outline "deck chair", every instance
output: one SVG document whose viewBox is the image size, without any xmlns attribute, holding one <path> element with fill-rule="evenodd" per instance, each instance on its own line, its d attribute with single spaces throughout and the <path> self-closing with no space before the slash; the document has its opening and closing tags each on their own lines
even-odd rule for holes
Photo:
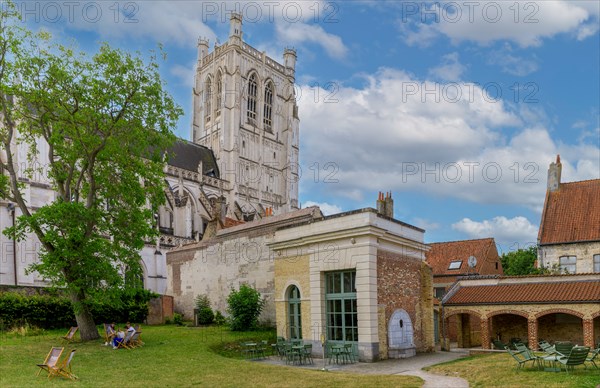
<svg viewBox="0 0 600 388">
<path fill-rule="evenodd" d="M 142 340 L 142 335 L 141 337 L 142 331 L 141 327 L 139 324 L 134 326 L 135 331 L 138 335 L 135 341 L 135 345 L 137 346 L 141 346 L 145 344 L 144 343 Z"/>
<path fill-rule="evenodd" d="M 600 345 L 599 347 L 595 349 L 596 350 L 590 352 L 588 357 L 587 357 L 585 362 L 589 362 L 597 369 L 599 369 L 598 365 L 595 363 L 595 359 L 599 358 L 600 350 Z M 587 367 L 585 363 L 584 364 L 584 366 Z"/>
<path fill-rule="evenodd" d="M 105 343 L 112 344 L 112 341 L 115 336 L 116 336 L 116 331 L 109 325 L 111 324 L 104 323 L 104 329 Z"/>
<path fill-rule="evenodd" d="M 538 344 L 541 350 L 548 355 L 552 355 L 556 353 L 556 350 L 554 346 L 549 344 L 547 341 L 541 340 Z"/>
<path fill-rule="evenodd" d="M 505 350 L 505 348 L 509 345 L 497 340 L 493 340 L 493 345 L 495 349 L 501 350 Z"/>
<path fill-rule="evenodd" d="M 525 345 L 521 344 L 516 344 L 515 342 L 515 346 L 518 347 L 516 351 L 512 350 L 508 346 L 505 348 L 510 355 L 517 361 L 517 369 L 523 368 L 521 367 L 528 362 L 531 362 L 535 366 L 537 362 L 539 368 L 540 363 L 539 357 L 535 356 Z"/>
<path fill-rule="evenodd" d="M 560 357 L 561 356 L 565 356 L 569 355 L 571 351 L 574 346 L 572 342 L 566 341 L 562 341 L 564 342 L 556 342 L 554 346 L 555 348 L 556 353 L 558 353 Z"/>
<path fill-rule="evenodd" d="M 591 347 L 581 346 L 576 346 L 571 349 L 571 351 L 568 356 L 564 357 L 560 357 L 557 361 L 564 366 L 566 372 L 573 371 L 576 365 L 584 365 L 588 356 Z"/>
<path fill-rule="evenodd" d="M 54 368 L 57 363 L 65 347 L 52 347 L 51 350 L 46 357 L 43 364 L 37 364 L 37 366 L 41 368 L 38 372 L 37 375 L 38 377 L 43 369 L 50 375 L 50 368 Z"/>
<path fill-rule="evenodd" d="M 78 379 L 78 377 L 73 374 L 71 368 L 71 362 L 75 353 L 76 349 L 73 349 L 69 355 L 69 357 L 60 364 L 50 368 L 49 371 L 49 377 L 59 376 L 68 378 L 72 380 Z"/>
<path fill-rule="evenodd" d="M 126 332 L 123 341 L 119 342 L 117 346 L 117 349 L 123 348 L 125 349 L 129 349 L 133 348 L 132 343 L 131 345 L 130 341 L 132 337 L 132 333 L 130 332 Z"/>
<path fill-rule="evenodd" d="M 62 338 L 68 342 L 66 343 L 72 342 L 70 341 L 74 340 L 75 333 L 78 331 L 78 327 L 76 326 L 70 328 L 68 333 L 64 336 Z"/>
<path fill-rule="evenodd" d="M 133 348 L 140 346 L 143 344 L 140 339 L 140 334 L 139 332 L 135 332 L 131 337 L 127 345 Z"/>
</svg>

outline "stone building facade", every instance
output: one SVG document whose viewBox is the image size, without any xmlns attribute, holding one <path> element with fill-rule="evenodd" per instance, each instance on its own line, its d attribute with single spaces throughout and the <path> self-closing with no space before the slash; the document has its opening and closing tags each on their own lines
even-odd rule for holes
<svg viewBox="0 0 600 388">
<path fill-rule="evenodd" d="M 175 310 L 189 317 L 193 314 L 194 300 L 198 294 L 208 294 L 214 308 L 226 314 L 226 300 L 230 290 L 245 282 L 259 290 L 267 302 L 260 320 L 276 323 L 278 335 L 288 338 L 300 338 L 313 344 L 313 353 L 322 355 L 321 336 L 330 343 L 352 343 L 357 356 L 364 361 L 412 356 L 417 352 L 434 350 L 434 334 L 432 282 L 431 268 L 424 262 L 427 247 L 423 241 L 424 231 L 369 208 L 323 217 L 317 208 L 308 208 L 281 215 L 277 215 L 220 230 L 214 238 L 172 250 L 167 255 L 169 285 L 166 293 L 174 296 Z"/>
<path fill-rule="evenodd" d="M 538 236 L 538 265 L 547 268 L 557 267 L 564 272 L 571 273 L 600 273 L 600 179 L 565 183 L 561 182 L 562 165 L 558 155 L 555 163 L 551 163 L 548 172 L 548 184 Z"/>
<path fill-rule="evenodd" d="M 298 196 L 299 121 L 294 89 L 296 58 L 296 52 L 292 49 L 284 50 L 283 65 L 243 41 L 241 14 L 231 13 L 229 40 L 221 45 L 215 44 L 213 51 L 209 53 L 209 42 L 203 38 L 198 40 L 198 57 L 193 94 L 193 120 L 191 140 L 213 150 L 222 176 L 229 184 L 222 191 L 229 205 L 228 216 L 249 220 L 264 215 L 266 207 L 273 209 L 273 214 L 280 214 L 299 209 Z"/>
<path fill-rule="evenodd" d="M 140 252 L 144 287 L 160 294 L 165 294 L 167 287 L 166 252 L 171 248 L 199 241 L 210 223 L 219 223 L 213 230 L 248 220 L 257 220 L 269 214 L 283 214 L 298 209 L 298 167 L 299 121 L 294 89 L 296 54 L 294 50 L 285 50 L 282 65 L 242 41 L 242 22 L 240 14 L 232 14 L 230 22 L 230 40 L 208 53 L 208 41 L 200 39 L 198 43 L 198 56 L 193 94 L 193 114 L 192 141 L 178 140 L 171 150 L 165 168 L 165 191 L 166 201 L 155 216 L 161 237 L 156 241 L 149 241 Z M 22 242 L 13 242 L 1 233 L 21 212 L 11 203 L 0 200 L 0 285 L 47 286 L 47 282 L 36 273 L 26 273 L 26 267 L 39 260 L 40 242 L 33 233 Z M 43 167 L 48 166 L 46 142 L 39 139 L 35 161 L 29 161 L 27 144 L 15 144 L 13 159 L 18 166 L 24 187 L 24 197 L 32 211 L 51 202 L 56 198 Z M 41 172 L 31 175 L 25 173 L 32 166 L 41 167 Z M 6 161 L 5 150 L 0 150 L 0 157 Z"/>
</svg>

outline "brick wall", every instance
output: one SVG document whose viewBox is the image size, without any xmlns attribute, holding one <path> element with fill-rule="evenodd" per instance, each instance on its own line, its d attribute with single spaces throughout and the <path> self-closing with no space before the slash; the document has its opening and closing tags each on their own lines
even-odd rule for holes
<svg viewBox="0 0 600 388">
<path fill-rule="evenodd" d="M 387 337 L 387 323 L 396 309 L 403 309 L 408 313 L 411 319 L 413 327 L 413 337 L 416 348 L 418 352 L 430 351 L 433 347 L 433 312 L 432 279 L 431 270 L 421 260 L 394 253 L 379 250 L 377 254 L 377 284 L 378 305 L 385 310 L 385 325 Z"/>
<path fill-rule="evenodd" d="M 577 256 L 576 273 L 593 273 L 593 255 L 600 254 L 600 242 L 584 242 L 586 243 L 564 244 L 548 245 L 540 247 L 539 258 L 539 264 L 549 267 L 559 263 L 559 258 L 562 256 Z"/>
</svg>

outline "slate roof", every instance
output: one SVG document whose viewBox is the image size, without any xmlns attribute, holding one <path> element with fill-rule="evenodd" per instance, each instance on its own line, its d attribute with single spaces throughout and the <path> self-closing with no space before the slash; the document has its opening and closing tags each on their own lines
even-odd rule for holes
<svg viewBox="0 0 600 388">
<path fill-rule="evenodd" d="M 219 171 L 213 151 L 208 148 L 179 138 L 172 147 L 168 151 L 170 156 L 168 162 L 169 165 L 190 171 L 197 172 L 201 160 L 203 164 L 203 175 L 205 175 L 212 169 L 216 178 L 219 178 Z"/>
<path fill-rule="evenodd" d="M 549 303 L 600 303 L 600 277 L 596 280 L 567 281 L 556 277 L 556 281 L 506 284 L 491 284 L 467 286 L 463 286 L 450 295 L 448 299 L 444 301 L 444 305 L 475 305 L 488 304 Z"/>
<path fill-rule="evenodd" d="M 589 241 L 600 241 L 600 179 L 566 183 L 560 183 L 559 188 L 553 192 L 547 191 L 538 237 L 540 245 Z"/>
<path fill-rule="evenodd" d="M 502 272 L 500 263 L 496 271 L 494 262 L 499 262 L 499 260 L 494 238 L 485 238 L 484 239 L 466 240 L 434 243 L 428 244 L 431 248 L 426 254 L 426 262 L 432 267 L 434 276 L 446 275 L 450 276 L 464 274 L 468 272 L 476 272 L 480 274 L 501 274 Z M 477 260 L 476 266 L 469 271 L 468 260 L 469 256 L 475 256 Z M 463 261 L 459 269 L 449 269 L 450 263 L 458 260 Z"/>
</svg>

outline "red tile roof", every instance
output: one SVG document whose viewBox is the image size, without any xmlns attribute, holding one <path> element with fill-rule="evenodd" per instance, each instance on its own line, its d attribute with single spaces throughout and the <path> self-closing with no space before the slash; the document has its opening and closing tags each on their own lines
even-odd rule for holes
<svg viewBox="0 0 600 388">
<path fill-rule="evenodd" d="M 483 239 L 433 243 L 429 244 L 431 248 L 426 254 L 426 261 L 432 267 L 434 276 L 446 275 L 450 276 L 464 274 L 468 272 L 475 272 L 482 275 L 487 274 L 502 274 L 502 268 L 499 260 L 494 238 L 485 238 Z M 469 271 L 468 260 L 469 256 L 476 256 L 477 263 L 473 270 Z M 450 263 L 458 260 L 463 261 L 459 269 L 449 269 Z M 498 262 L 498 269 L 495 268 L 495 262 Z"/>
<path fill-rule="evenodd" d="M 586 241 L 600 241 L 600 179 L 575 182 L 561 183 L 558 189 L 552 192 L 547 191 L 538 237 L 540 245 Z"/>
<path fill-rule="evenodd" d="M 511 284 L 478 285 L 461 287 L 445 301 L 444 305 L 462 305 L 495 304 L 534 303 L 591 303 L 596 302 L 600 303 L 600 279 L 575 282 L 575 281 L 567 282 L 563 281 Z"/>
<path fill-rule="evenodd" d="M 236 220 L 232 218 L 226 217 L 225 220 L 225 222 L 223 226 L 225 228 L 227 228 L 239 225 L 246 223 L 243 221 Z"/>
</svg>

